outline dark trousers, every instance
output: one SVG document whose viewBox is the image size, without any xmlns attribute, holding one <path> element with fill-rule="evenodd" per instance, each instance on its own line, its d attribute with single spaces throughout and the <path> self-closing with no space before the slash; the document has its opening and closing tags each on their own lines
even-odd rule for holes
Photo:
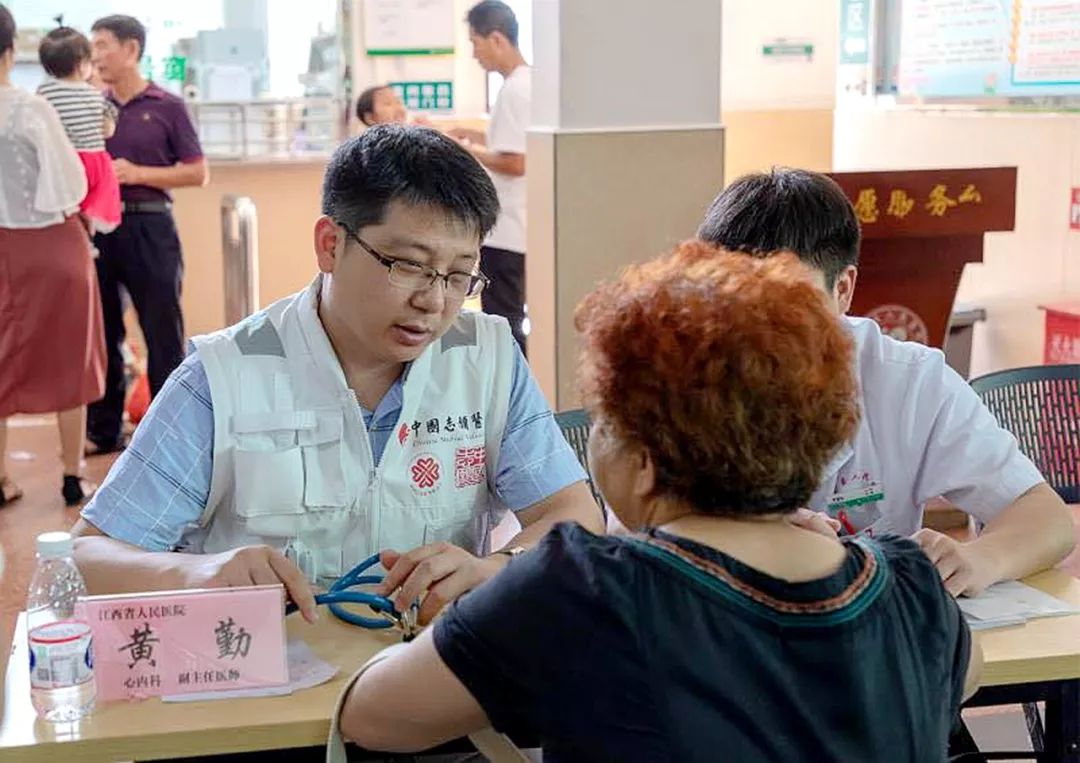
<svg viewBox="0 0 1080 763">
<path fill-rule="evenodd" d="M 520 346 L 522 353 L 526 354 L 526 337 L 521 328 L 525 317 L 525 254 L 498 248 L 483 246 L 481 250 L 481 271 L 492 280 L 481 294 L 482 309 L 485 313 L 503 316 L 508 320 L 514 337 Z"/>
<path fill-rule="evenodd" d="M 107 373 L 104 398 L 88 407 L 88 439 L 99 447 L 108 448 L 120 442 L 126 391 L 126 383 L 121 348 L 126 337 L 120 289 L 123 285 L 131 297 L 147 345 L 149 386 L 152 396 L 156 395 L 174 369 L 182 362 L 184 355 L 184 331 L 180 302 L 183 267 L 181 249 L 172 215 L 167 213 L 127 213 L 115 232 L 94 237 L 100 254 L 96 263 L 102 302 L 107 354 Z"/>
</svg>

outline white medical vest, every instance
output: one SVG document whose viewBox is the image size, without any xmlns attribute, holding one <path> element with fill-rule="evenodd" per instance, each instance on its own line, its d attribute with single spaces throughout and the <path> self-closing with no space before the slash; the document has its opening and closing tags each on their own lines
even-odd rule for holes
<svg viewBox="0 0 1080 763">
<path fill-rule="evenodd" d="M 465 312 L 407 368 L 400 416 L 376 468 L 359 404 L 349 387 L 317 314 L 321 276 L 305 290 L 280 301 L 228 329 L 192 339 L 208 376 L 214 413 L 213 468 L 209 498 L 202 518 L 203 552 L 212 553 L 251 544 L 266 544 L 301 557 L 301 566 L 312 578 L 336 577 L 370 555 L 384 549 L 406 550 L 437 541 L 450 541 L 476 554 L 486 553 L 490 531 L 506 512 L 494 495 L 495 472 L 508 410 L 515 346 L 505 319 Z"/>
</svg>

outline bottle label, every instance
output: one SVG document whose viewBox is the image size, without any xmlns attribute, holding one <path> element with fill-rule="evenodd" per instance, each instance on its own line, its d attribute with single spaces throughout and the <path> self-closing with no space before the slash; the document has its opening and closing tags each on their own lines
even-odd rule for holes
<svg viewBox="0 0 1080 763">
<path fill-rule="evenodd" d="M 92 631 L 86 623 L 73 620 L 66 620 L 51 623 L 34 628 L 28 634 L 31 685 L 33 689 L 57 689 L 78 685 L 93 679 Z"/>
</svg>

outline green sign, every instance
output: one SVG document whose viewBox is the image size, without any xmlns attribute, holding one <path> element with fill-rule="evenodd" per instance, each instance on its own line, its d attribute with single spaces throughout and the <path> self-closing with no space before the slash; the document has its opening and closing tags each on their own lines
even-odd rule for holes
<svg viewBox="0 0 1080 763">
<path fill-rule="evenodd" d="M 436 56 L 453 55 L 456 50 L 452 47 L 445 48 L 403 48 L 399 49 L 395 48 L 369 49 L 365 51 L 367 55 L 372 56 L 388 57 L 397 56 Z"/>
<path fill-rule="evenodd" d="M 844 64 L 866 64 L 868 60 L 869 39 L 870 25 L 871 21 L 870 16 L 871 9 L 869 0 L 841 0 L 841 7 L 839 53 L 839 63 Z"/>
<path fill-rule="evenodd" d="M 186 58 L 182 56 L 171 56 L 164 59 L 164 79 L 168 81 L 175 81 L 184 82 L 186 71 Z"/>
<path fill-rule="evenodd" d="M 408 109 L 416 111 L 451 111 L 453 107 L 453 83 L 449 81 L 410 81 L 408 82 L 391 82 L 391 86 Z"/>
<path fill-rule="evenodd" d="M 814 47 L 812 43 L 796 42 L 783 42 L 778 40 L 774 42 L 762 45 L 762 55 L 766 57 L 772 57 L 779 58 L 783 57 L 800 58 L 812 58 Z"/>
<path fill-rule="evenodd" d="M 154 60 L 150 55 L 144 55 L 139 64 L 140 72 L 144 78 L 157 81 L 165 81 L 184 82 L 186 75 L 187 59 L 183 56 L 169 56 Z"/>
</svg>

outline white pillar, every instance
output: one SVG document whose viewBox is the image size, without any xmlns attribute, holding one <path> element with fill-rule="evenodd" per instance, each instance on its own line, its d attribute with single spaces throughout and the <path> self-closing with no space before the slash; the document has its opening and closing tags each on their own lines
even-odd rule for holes
<svg viewBox="0 0 1080 763">
<path fill-rule="evenodd" d="M 579 300 L 600 281 L 613 277 L 624 264 L 651 258 L 694 234 L 704 211 L 721 186 L 723 175 L 723 133 L 720 121 L 721 0 L 685 0 L 664 4 L 649 0 L 534 0 L 533 124 L 527 147 L 528 209 L 527 298 L 530 319 L 529 360 L 541 386 L 556 410 L 578 406 L 574 385 L 578 348 L 572 313 Z"/>
</svg>

